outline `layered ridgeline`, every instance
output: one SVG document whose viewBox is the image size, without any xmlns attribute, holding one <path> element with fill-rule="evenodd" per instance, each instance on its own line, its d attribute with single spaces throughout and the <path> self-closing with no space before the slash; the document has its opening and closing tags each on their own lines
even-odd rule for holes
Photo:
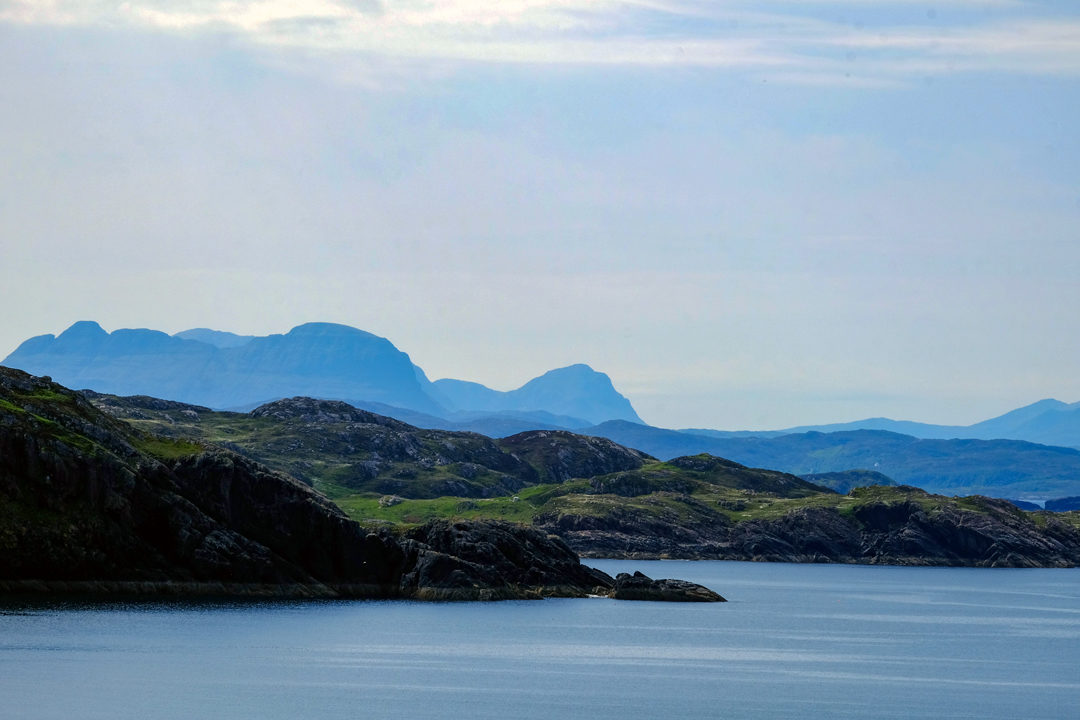
<svg viewBox="0 0 1080 720">
<path fill-rule="evenodd" d="M 902 434 L 924 439 L 1013 439 L 1042 444 L 1080 448 L 1080 402 L 1067 403 L 1054 399 L 1045 399 L 992 418 L 966 426 L 943 425 L 894 420 L 887 418 L 870 418 L 851 422 L 820 425 L 799 426 L 781 430 L 758 432 L 735 431 L 731 432 L 697 429 L 682 430 L 687 434 L 717 437 L 773 437 L 811 432 L 831 433 L 860 430 L 879 430 Z"/>
<path fill-rule="evenodd" d="M 283 334 L 260 337 L 239 335 L 206 329 L 189 330 L 172 336 L 149 329 L 124 329 L 108 333 L 95 322 L 77 322 L 59 336 L 43 335 L 25 341 L 3 361 L 2 365 L 52 377 L 65 386 L 123 395 L 143 394 L 222 409 L 247 408 L 280 398 L 301 395 L 340 400 L 395 413 L 430 426 L 511 431 L 541 427 L 582 427 L 613 419 L 641 422 L 628 400 L 616 391 L 608 377 L 582 364 L 550 371 L 514 391 L 500 392 L 475 383 L 453 380 L 429 381 L 424 372 L 388 340 L 348 326 L 326 323 L 308 323 Z"/>
<path fill-rule="evenodd" d="M 601 436 L 666 459 L 688 454 L 707 453 L 722 456 L 749 465 L 770 468 L 803 476 L 865 468 L 883 474 L 896 481 L 933 492 L 952 495 L 982 494 L 994 497 L 1042 501 L 1080 493 L 1080 450 L 1014 440 L 924 439 L 887 431 L 861 430 L 826 433 L 810 432 L 767 437 L 745 436 L 706 436 L 621 421 L 610 421 L 580 432 Z"/>
<path fill-rule="evenodd" d="M 156 437 L 103 413 L 82 396 L 47 380 L 0 367 L 0 591 L 252 594 L 307 596 L 395 597 L 434 599 L 489 599 L 602 594 L 628 598 L 626 584 L 585 566 L 563 542 L 527 527 L 499 522 L 435 522 L 412 527 L 402 534 L 366 530 L 309 486 L 236 453 L 197 440 Z M 720 597 L 695 585 L 647 582 L 645 596 L 661 599 L 716 600 Z"/>
<path fill-rule="evenodd" d="M 207 329 L 190 330 L 171 336 L 151 330 L 119 330 L 107 334 L 97 323 L 81 322 L 56 337 L 47 334 L 27 341 L 3 361 L 6 365 L 52 376 L 66 385 L 122 395 L 142 394 L 216 408 L 250 409 L 276 399 L 301 395 L 344 400 L 353 406 L 423 428 L 477 432 L 492 437 L 507 437 L 530 429 L 567 430 L 609 439 L 664 460 L 706 452 L 745 464 L 805 475 L 863 470 L 880 472 L 899 482 L 942 494 L 971 494 L 1038 502 L 1080 494 L 1080 450 L 1031 443 L 1030 438 L 1080 445 L 1078 406 L 1047 400 L 966 428 L 924 425 L 879 419 L 844 425 L 820 426 L 833 432 L 801 429 L 761 433 L 661 429 L 642 424 L 628 400 L 616 391 L 608 377 L 581 364 L 553 370 L 513 391 L 501 392 L 462 380 L 431 380 L 387 340 L 353 328 L 323 323 L 304 324 L 285 334 L 263 337 L 243 336 Z M 448 493 L 474 494 L 477 487 L 500 483 L 483 472 L 478 478 L 466 478 L 470 490 L 447 488 Z M 499 476 L 517 477 L 496 468 Z M 377 473 L 386 481 L 389 470 Z"/>
<path fill-rule="evenodd" d="M 1006 501 L 980 497 L 947 499 L 908 486 L 847 489 L 842 495 L 788 473 L 753 468 L 706 454 L 663 461 L 608 440 L 559 431 L 532 431 L 497 440 L 469 433 L 424 430 L 338 402 L 299 398 L 277 401 L 240 415 L 148 398 L 91 395 L 94 404 L 140 428 L 174 438 L 220 443 L 269 465 L 289 471 L 324 492 L 357 521 L 409 527 L 436 519 L 500 519 L 529 524 L 560 537 L 579 553 L 608 557 L 659 557 L 1003 566 L 1072 566 L 1080 562 L 1080 533 L 1076 514 L 1026 513 Z M 872 472 L 821 478 L 840 487 L 882 477 Z"/>
</svg>

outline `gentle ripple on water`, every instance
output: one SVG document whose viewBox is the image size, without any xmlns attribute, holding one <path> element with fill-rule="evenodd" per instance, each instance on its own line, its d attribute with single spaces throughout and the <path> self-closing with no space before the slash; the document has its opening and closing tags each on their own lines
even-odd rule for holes
<svg viewBox="0 0 1080 720">
<path fill-rule="evenodd" d="M 8 602 L 0 610 L 0 716 L 13 719 L 92 718 L 402 718 L 750 718 L 1073 718 L 1080 701 L 1080 574 L 1074 570 L 989 570 L 724 563 L 591 561 L 609 573 L 638 568 L 655 577 L 681 577 L 709 585 L 729 598 L 726 604 L 627 603 L 602 599 L 450 604 L 372 601 L 350 602 L 63 604 Z"/>
</svg>

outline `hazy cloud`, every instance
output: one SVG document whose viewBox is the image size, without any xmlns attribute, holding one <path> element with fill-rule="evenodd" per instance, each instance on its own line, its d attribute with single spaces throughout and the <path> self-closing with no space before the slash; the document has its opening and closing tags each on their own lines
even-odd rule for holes
<svg viewBox="0 0 1080 720">
<path fill-rule="evenodd" d="M 929 75 L 988 72 L 1070 76 L 1080 74 L 1080 20 L 1053 16 L 1052 8 L 1007 1 L 896 2 L 878 3 L 842 0 L 794 5 L 790 3 L 700 2 L 681 0 L 477 0 L 378 2 L 374 0 L 151 1 L 95 2 L 17 0 L 0 7 L 0 20 L 28 24 L 97 25 L 173 32 L 226 31 L 257 45 L 342 54 L 359 53 L 403 60 L 567 65 L 717 67 L 757 71 L 775 80 L 813 84 L 883 84 Z"/>
</svg>

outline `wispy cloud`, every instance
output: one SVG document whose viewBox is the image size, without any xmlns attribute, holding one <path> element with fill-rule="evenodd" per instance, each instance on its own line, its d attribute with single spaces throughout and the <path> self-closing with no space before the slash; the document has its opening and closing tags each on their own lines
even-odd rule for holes
<svg viewBox="0 0 1080 720">
<path fill-rule="evenodd" d="M 608 66 L 697 66 L 757 71 L 779 80 L 817 84 L 892 84 L 932 74 L 992 72 L 1066 76 L 1080 75 L 1080 16 L 1049 16 L 1045 7 L 1009 0 L 890 1 L 836 0 L 802 4 L 667 0 L 409 0 L 191 0 L 107 2 L 64 0 L 11 0 L 0 4 L 0 20 L 8 23 L 95 26 L 184 33 L 231 32 L 259 46 L 296 49 L 313 52 L 381 56 L 392 60 Z M 949 22 L 939 21 L 939 8 L 949 9 Z M 870 22 L 844 20 L 845 13 L 867 18 Z"/>
</svg>

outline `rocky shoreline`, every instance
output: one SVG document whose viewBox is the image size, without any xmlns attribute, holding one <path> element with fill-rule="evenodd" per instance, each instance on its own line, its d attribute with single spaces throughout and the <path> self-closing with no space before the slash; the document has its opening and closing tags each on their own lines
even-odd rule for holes
<svg viewBox="0 0 1080 720">
<path fill-rule="evenodd" d="M 866 502 L 846 514 L 831 508 L 802 508 L 779 517 L 732 524 L 717 523 L 661 527 L 651 520 L 647 527 L 639 527 L 632 516 L 609 518 L 566 516 L 545 519 L 540 528 L 560 535 L 581 557 L 647 560 L 666 559 L 757 561 L 807 563 L 836 563 L 917 566 L 1044 568 L 1068 568 L 1080 566 L 1080 531 L 1049 513 L 1040 514 L 1038 526 L 1008 501 L 976 496 L 965 498 L 966 508 L 951 499 L 936 497 L 914 488 L 902 488 L 908 499 L 897 502 Z"/>
<path fill-rule="evenodd" d="M 562 540 L 534 528 L 497 521 L 451 522 L 437 519 L 399 536 L 388 530 L 368 531 L 309 486 L 241 455 L 210 445 L 149 435 L 103 413 L 78 393 L 19 371 L 0 367 L 0 590 L 7 592 L 112 593 L 142 595 L 215 595 L 261 597 L 350 597 L 443 600 L 484 600 L 611 595 L 616 580 L 583 564 Z"/>
</svg>

